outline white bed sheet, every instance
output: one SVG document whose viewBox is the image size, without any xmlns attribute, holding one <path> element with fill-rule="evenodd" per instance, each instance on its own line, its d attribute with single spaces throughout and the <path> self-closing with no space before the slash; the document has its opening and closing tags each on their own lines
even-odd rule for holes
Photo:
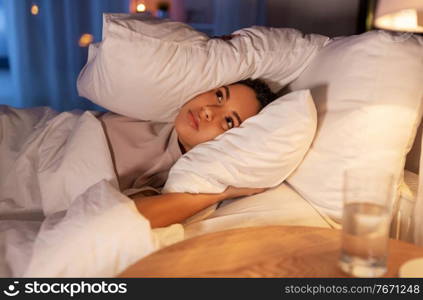
<svg viewBox="0 0 423 300">
<path fill-rule="evenodd" d="M 342 225 L 337 222 L 326 215 L 311 203 L 305 199 L 288 184 L 284 182 L 277 187 L 260 194 L 237 199 L 224 201 L 222 205 L 216 210 L 216 206 L 212 206 L 200 212 L 186 221 L 184 224 L 185 230 L 185 238 L 188 238 L 204 234 L 228 229 L 244 227 L 274 225 L 312 226 L 328 228 L 341 229 Z M 416 200 L 418 187 L 418 175 L 412 172 L 406 170 L 404 174 L 404 181 L 400 188 L 400 198 L 395 209 L 391 226 L 391 237 L 406 241 L 411 242 L 413 238 L 412 222 L 413 212 Z"/>
<path fill-rule="evenodd" d="M 58 114 L 47 108 L 20 110 L 0 105 L 0 277 L 111 277 L 116 275 L 138 259 L 170 243 L 183 239 L 183 228 L 179 224 L 156 230 L 151 230 L 149 222 L 137 210 L 132 200 L 119 192 L 112 161 L 102 126 L 91 112 L 74 111 Z"/>
<path fill-rule="evenodd" d="M 324 215 L 320 214 L 311 204 L 302 197 L 290 186 L 285 182 L 276 187 L 268 190 L 262 193 L 251 196 L 230 200 L 225 200 L 217 210 L 206 210 L 197 214 L 197 218 L 193 217 L 184 224 L 185 232 L 185 239 L 203 234 L 234 228 L 273 225 L 283 225 L 312 226 L 330 228 L 336 225 L 328 218 Z"/>
</svg>

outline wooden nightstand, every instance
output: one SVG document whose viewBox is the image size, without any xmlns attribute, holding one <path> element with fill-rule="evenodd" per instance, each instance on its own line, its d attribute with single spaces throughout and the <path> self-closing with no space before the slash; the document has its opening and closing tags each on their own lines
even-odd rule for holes
<svg viewBox="0 0 423 300">
<path fill-rule="evenodd" d="M 337 264 L 340 248 L 341 232 L 338 230 L 314 227 L 282 226 L 267 226 L 233 229 L 204 235 L 183 241 L 162 249 L 142 259 L 122 272 L 118 277 L 349 277 L 340 270 Z M 399 267 L 406 261 L 413 258 L 423 257 L 423 247 L 391 239 L 390 243 L 388 263 L 388 271 L 384 277 L 397 277 Z"/>
</svg>

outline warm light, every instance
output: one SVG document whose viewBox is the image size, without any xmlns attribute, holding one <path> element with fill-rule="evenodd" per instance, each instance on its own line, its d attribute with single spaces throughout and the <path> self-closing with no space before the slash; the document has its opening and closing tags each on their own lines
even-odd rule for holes
<svg viewBox="0 0 423 300">
<path fill-rule="evenodd" d="M 37 15 L 39 12 L 39 7 L 37 5 L 33 4 L 31 7 L 31 14 L 33 15 Z"/>
<path fill-rule="evenodd" d="M 394 29 L 400 31 L 423 32 L 423 26 L 419 26 L 418 21 L 418 12 L 414 9 L 405 9 L 394 13 L 385 15 L 376 19 L 375 23 L 376 27 L 383 29 Z"/>
<path fill-rule="evenodd" d="M 388 30 L 408 32 L 423 32 L 423 0 L 378 0 L 375 11 L 374 25 L 377 28 Z"/>
<path fill-rule="evenodd" d="M 143 4 L 141 3 L 137 5 L 136 10 L 138 12 L 145 12 L 146 8 L 147 7 Z"/>
<path fill-rule="evenodd" d="M 88 47 L 93 41 L 93 35 L 89 34 L 85 33 L 87 34 L 84 34 L 80 37 L 79 42 L 79 46 L 82 47 Z"/>
</svg>

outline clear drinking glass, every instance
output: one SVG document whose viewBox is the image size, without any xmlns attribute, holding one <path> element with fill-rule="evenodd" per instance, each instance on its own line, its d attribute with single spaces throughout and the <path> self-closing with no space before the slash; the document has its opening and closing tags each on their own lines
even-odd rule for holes
<svg viewBox="0 0 423 300">
<path fill-rule="evenodd" d="M 369 169 L 348 169 L 344 174 L 344 202 L 342 224 L 342 244 L 339 262 L 341 269 L 345 272 L 356 277 L 379 277 L 386 273 L 386 262 L 388 254 L 388 249 L 389 233 L 391 214 L 391 206 L 394 194 L 394 182 L 392 174 L 383 170 Z"/>
</svg>

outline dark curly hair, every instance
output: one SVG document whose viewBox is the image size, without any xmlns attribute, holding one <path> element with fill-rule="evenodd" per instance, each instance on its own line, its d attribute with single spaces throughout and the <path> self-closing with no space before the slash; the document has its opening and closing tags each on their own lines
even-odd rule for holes
<svg viewBox="0 0 423 300">
<path fill-rule="evenodd" d="M 272 92 L 268 85 L 263 81 L 259 79 L 253 79 L 249 78 L 249 79 L 242 80 L 235 83 L 233 84 L 242 84 L 251 88 L 255 91 L 256 95 L 257 98 L 261 105 L 261 109 L 273 101 L 277 98 L 278 98 L 277 94 Z"/>
</svg>

